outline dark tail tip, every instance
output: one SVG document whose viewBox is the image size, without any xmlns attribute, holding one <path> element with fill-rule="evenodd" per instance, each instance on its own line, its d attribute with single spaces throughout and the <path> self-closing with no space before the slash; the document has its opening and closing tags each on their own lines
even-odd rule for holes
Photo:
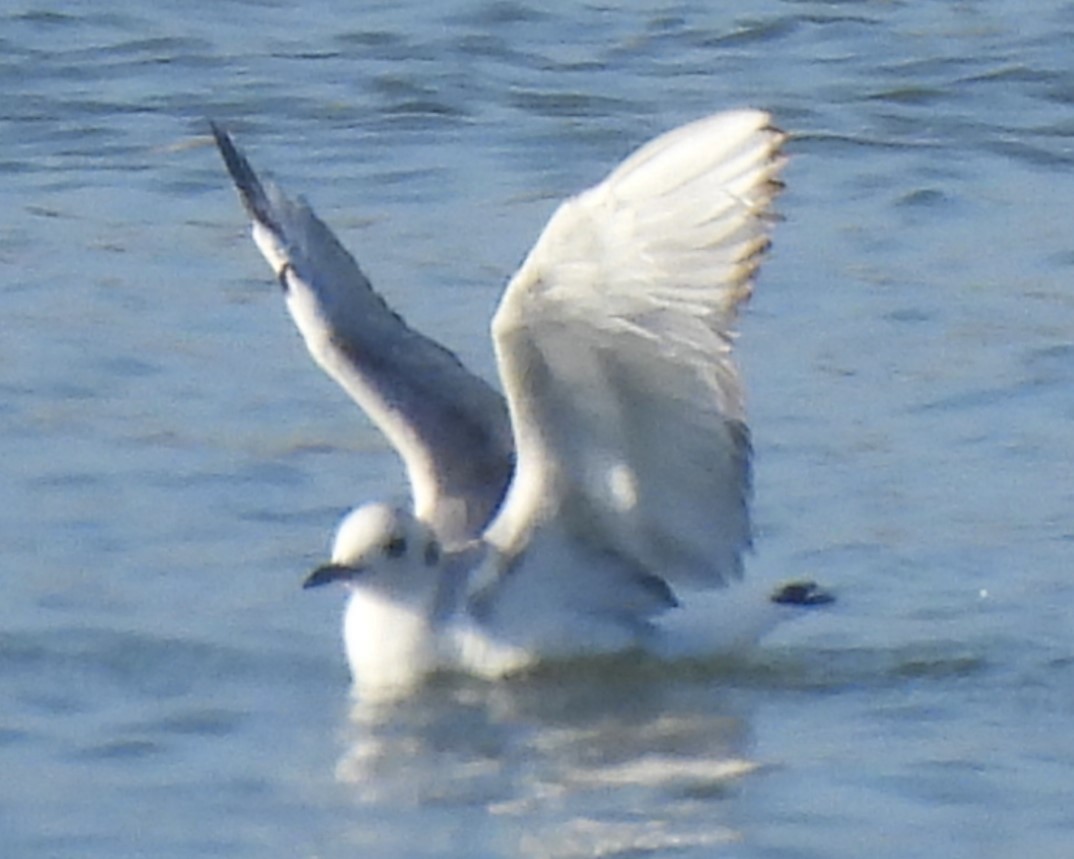
<svg viewBox="0 0 1074 859">
<path fill-rule="evenodd" d="M 795 581 L 780 585 L 770 598 L 773 603 L 807 607 L 829 604 L 835 601 L 835 595 L 813 581 Z"/>
</svg>

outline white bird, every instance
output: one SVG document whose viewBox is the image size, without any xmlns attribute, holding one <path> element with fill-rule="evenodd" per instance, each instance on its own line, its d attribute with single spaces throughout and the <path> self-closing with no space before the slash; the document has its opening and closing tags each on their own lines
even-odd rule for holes
<svg viewBox="0 0 1074 859">
<path fill-rule="evenodd" d="M 338 526 L 329 563 L 308 575 L 306 588 L 339 581 L 350 589 L 343 639 L 358 694 L 395 696 L 442 667 L 496 677 L 545 659 L 645 647 L 659 654 L 727 651 L 755 641 L 791 606 L 821 604 L 832 597 L 809 581 L 762 593 L 743 586 L 706 595 L 742 579 L 742 554 L 750 547 L 750 443 L 740 379 L 732 357 L 734 324 L 767 246 L 784 136 L 760 110 L 717 113 L 669 132 L 641 147 L 600 183 L 561 204 L 506 289 L 491 327 L 505 400 L 435 341 L 413 330 L 375 293 L 357 264 L 303 200 L 293 201 L 256 174 L 225 132 L 213 125 L 214 136 L 253 222 L 252 237 L 282 284 L 289 309 L 315 360 L 349 392 L 393 445 L 405 463 L 414 507 L 369 503 L 350 512 Z"/>
</svg>

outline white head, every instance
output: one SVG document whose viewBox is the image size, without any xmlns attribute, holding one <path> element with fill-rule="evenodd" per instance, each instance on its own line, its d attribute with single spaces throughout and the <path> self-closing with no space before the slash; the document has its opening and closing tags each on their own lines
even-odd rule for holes
<svg viewBox="0 0 1074 859">
<path fill-rule="evenodd" d="M 335 535 L 330 563 L 315 569 L 304 582 L 306 589 L 339 581 L 352 592 L 344 616 L 344 639 L 355 687 L 363 697 L 395 695 L 409 688 L 437 664 L 433 618 L 441 586 L 441 546 L 430 528 L 405 509 L 374 502 L 351 511 L 342 520 Z"/>
<path fill-rule="evenodd" d="M 370 503 L 350 511 L 339 524 L 334 540 L 330 563 L 317 568 L 304 581 L 303 588 L 311 588 L 334 582 L 340 582 L 355 590 L 374 591 L 393 598 L 405 601 L 428 598 L 436 587 L 437 577 L 435 573 L 440 561 L 441 547 L 432 530 L 407 510 L 384 503 Z"/>
</svg>

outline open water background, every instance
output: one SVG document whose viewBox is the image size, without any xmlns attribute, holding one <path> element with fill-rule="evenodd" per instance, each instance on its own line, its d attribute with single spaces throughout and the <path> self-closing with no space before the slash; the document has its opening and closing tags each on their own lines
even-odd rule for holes
<svg viewBox="0 0 1074 859">
<path fill-rule="evenodd" d="M 1074 626 L 1071 622 L 1074 485 L 1074 2 L 1004 0 L 945 2 L 758 0 L 749 3 L 305 2 L 58 3 L 8 0 L 0 13 L 0 538 L 4 563 L 0 623 L 0 844 L 6 857 L 778 857 L 1069 857 L 1074 841 Z M 595 181 L 644 139 L 717 108 L 762 105 L 794 136 L 775 247 L 740 329 L 757 453 L 758 548 L 750 575 L 815 576 L 838 590 L 841 603 L 777 633 L 756 657 L 739 664 L 577 667 L 494 685 L 446 679 L 398 709 L 351 713 L 338 629 L 341 600 L 299 592 L 301 574 L 322 557 L 338 515 L 352 503 L 405 490 L 393 453 L 302 351 L 206 132 L 206 117 L 230 126 L 258 166 L 312 199 L 396 307 L 492 377 L 487 325 L 502 286 L 560 198 Z"/>
</svg>

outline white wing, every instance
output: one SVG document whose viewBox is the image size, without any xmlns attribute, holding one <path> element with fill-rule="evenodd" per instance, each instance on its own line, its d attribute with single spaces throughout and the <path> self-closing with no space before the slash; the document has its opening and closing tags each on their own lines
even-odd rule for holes
<svg viewBox="0 0 1074 859">
<path fill-rule="evenodd" d="M 506 406 L 501 395 L 462 365 L 455 355 L 430 338 L 408 327 L 372 288 L 357 264 L 328 228 L 301 199 L 292 201 L 270 183 L 262 183 L 226 133 L 214 125 L 212 133 L 253 223 L 253 238 L 283 285 L 289 311 L 316 362 L 352 396 L 392 444 L 405 463 L 414 498 L 415 513 L 448 540 L 473 537 L 479 534 L 499 505 L 512 472 L 513 450 Z"/>
<path fill-rule="evenodd" d="M 493 322 L 493 334 L 517 448 L 516 476 L 503 507 L 486 536 L 509 560 L 539 538 L 541 527 L 550 522 L 579 545 L 593 546 L 631 572 L 648 571 L 675 585 L 713 586 L 741 575 L 741 555 L 749 545 L 750 447 L 741 387 L 731 354 L 736 307 L 746 298 L 765 247 L 783 136 L 761 111 L 737 111 L 710 116 L 661 136 L 632 155 L 602 183 L 562 204 L 509 285 Z"/>
</svg>

